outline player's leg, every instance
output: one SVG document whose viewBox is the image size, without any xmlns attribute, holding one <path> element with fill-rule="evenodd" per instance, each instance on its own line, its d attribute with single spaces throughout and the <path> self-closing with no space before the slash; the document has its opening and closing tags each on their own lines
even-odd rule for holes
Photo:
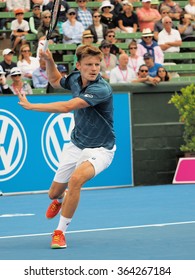
<svg viewBox="0 0 195 280">
<path fill-rule="evenodd" d="M 77 207 L 80 199 L 80 195 L 81 187 L 89 180 L 101 172 L 108 167 L 111 163 L 114 156 L 115 148 L 114 146 L 113 150 L 107 150 L 103 148 L 91 149 L 85 149 L 82 151 L 80 159 L 78 160 L 77 167 L 72 174 L 69 181 L 68 186 L 68 192 L 64 201 L 62 205 L 62 211 L 60 216 L 60 220 L 57 228 L 54 232 L 51 245 L 51 248 L 63 248 L 67 247 L 65 237 L 65 233 L 67 228 L 71 221 Z"/>
<path fill-rule="evenodd" d="M 84 161 L 80 166 L 76 168 L 71 177 L 68 184 L 68 191 L 62 204 L 62 209 L 58 226 L 56 230 L 54 232 L 52 236 L 51 248 L 53 249 L 66 248 L 67 246 L 65 237 L 64 233 L 65 233 L 71 221 L 80 199 L 80 194 L 81 188 L 85 182 L 89 180 L 95 175 L 95 171 L 93 165 L 88 161 Z"/>
<path fill-rule="evenodd" d="M 53 181 L 49 191 L 48 194 L 50 199 L 52 199 L 52 203 L 49 206 L 46 212 L 46 217 L 49 219 L 51 219 L 55 217 L 59 212 L 60 211 L 63 200 L 66 194 L 66 190 L 68 183 L 60 183 Z"/>
</svg>

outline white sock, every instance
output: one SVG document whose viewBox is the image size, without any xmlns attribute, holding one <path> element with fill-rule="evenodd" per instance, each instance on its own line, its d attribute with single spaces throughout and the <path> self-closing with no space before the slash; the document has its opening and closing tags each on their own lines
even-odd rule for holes
<svg viewBox="0 0 195 280">
<path fill-rule="evenodd" d="M 63 201 L 63 198 L 59 198 L 56 200 L 60 203 L 64 202 Z"/>
<path fill-rule="evenodd" d="M 69 218 L 63 217 L 61 214 L 60 217 L 59 223 L 57 229 L 58 230 L 60 230 L 64 232 L 65 233 L 68 227 L 68 226 L 70 223 L 72 219 L 73 218 Z"/>
</svg>

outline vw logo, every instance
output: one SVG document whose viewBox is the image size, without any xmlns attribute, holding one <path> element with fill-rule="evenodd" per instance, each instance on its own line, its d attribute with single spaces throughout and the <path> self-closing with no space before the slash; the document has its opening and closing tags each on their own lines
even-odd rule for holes
<svg viewBox="0 0 195 280">
<path fill-rule="evenodd" d="M 41 144 L 44 157 L 49 167 L 54 171 L 56 171 L 58 167 L 61 156 L 63 152 L 63 150 L 66 144 L 70 142 L 70 138 L 72 129 L 73 129 L 75 124 L 74 121 L 74 117 L 73 113 L 66 113 L 62 114 L 51 114 L 48 119 L 47 119 L 43 128 L 41 139 Z"/>
<path fill-rule="evenodd" d="M 27 151 L 27 140 L 24 128 L 18 118 L 9 111 L 0 109 L 0 181 L 5 181 L 10 179 L 16 175 L 19 171 L 23 165 L 26 157 Z"/>
</svg>

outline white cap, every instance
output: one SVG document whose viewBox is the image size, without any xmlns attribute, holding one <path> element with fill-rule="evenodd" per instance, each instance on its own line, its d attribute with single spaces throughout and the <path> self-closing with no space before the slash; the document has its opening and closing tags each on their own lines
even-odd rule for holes
<svg viewBox="0 0 195 280">
<path fill-rule="evenodd" d="M 6 71 L 5 73 L 1 65 L 0 66 L 0 74 L 6 74 Z"/>
<path fill-rule="evenodd" d="M 110 7 L 110 11 L 112 11 L 114 9 L 114 5 L 111 4 L 110 1 L 104 0 L 106 1 L 102 1 L 102 3 L 100 7 L 99 6 L 99 11 L 102 12 L 104 7 Z"/>
<path fill-rule="evenodd" d="M 151 2 L 151 0 L 142 0 L 142 3 Z"/>
<path fill-rule="evenodd" d="M 10 72 L 10 76 L 17 75 L 17 74 L 21 75 L 22 74 L 20 68 L 16 67 L 13 67 Z"/>
<path fill-rule="evenodd" d="M 3 56 L 8 54 L 11 53 L 13 54 L 14 53 L 11 49 L 7 48 L 3 50 L 2 54 Z"/>
</svg>

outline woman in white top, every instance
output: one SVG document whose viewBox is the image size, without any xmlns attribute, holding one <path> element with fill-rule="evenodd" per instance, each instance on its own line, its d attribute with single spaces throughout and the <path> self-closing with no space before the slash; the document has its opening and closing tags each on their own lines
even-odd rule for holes
<svg viewBox="0 0 195 280">
<path fill-rule="evenodd" d="M 33 94 L 33 92 L 31 86 L 27 82 L 22 80 L 21 71 L 18 67 L 13 67 L 10 72 L 10 75 L 13 83 L 10 85 L 10 89 L 11 89 L 14 95 L 18 95 L 19 93 L 25 95 L 29 94 Z"/>
<path fill-rule="evenodd" d="M 75 43 L 77 44 L 81 44 L 82 36 L 82 34 L 84 30 L 84 28 L 81 22 L 79 22 L 76 18 L 76 12 L 74 9 L 70 8 L 67 13 L 67 20 L 62 24 L 63 36 L 63 43 L 66 44 L 71 44 Z"/>
<path fill-rule="evenodd" d="M 133 70 L 136 75 L 137 73 L 139 68 L 143 63 L 144 65 L 144 61 L 143 56 L 138 55 L 137 52 L 138 47 L 137 46 L 137 42 L 134 40 L 132 40 L 128 47 L 129 49 L 129 54 L 130 54 L 129 58 L 128 67 L 129 67 Z"/>
<path fill-rule="evenodd" d="M 32 75 L 33 71 L 39 67 L 39 62 L 38 58 L 33 57 L 28 44 L 25 44 L 20 47 L 20 49 L 19 58 L 17 64 L 18 67 L 21 71 L 23 78 L 28 79 L 32 79 Z"/>
</svg>

